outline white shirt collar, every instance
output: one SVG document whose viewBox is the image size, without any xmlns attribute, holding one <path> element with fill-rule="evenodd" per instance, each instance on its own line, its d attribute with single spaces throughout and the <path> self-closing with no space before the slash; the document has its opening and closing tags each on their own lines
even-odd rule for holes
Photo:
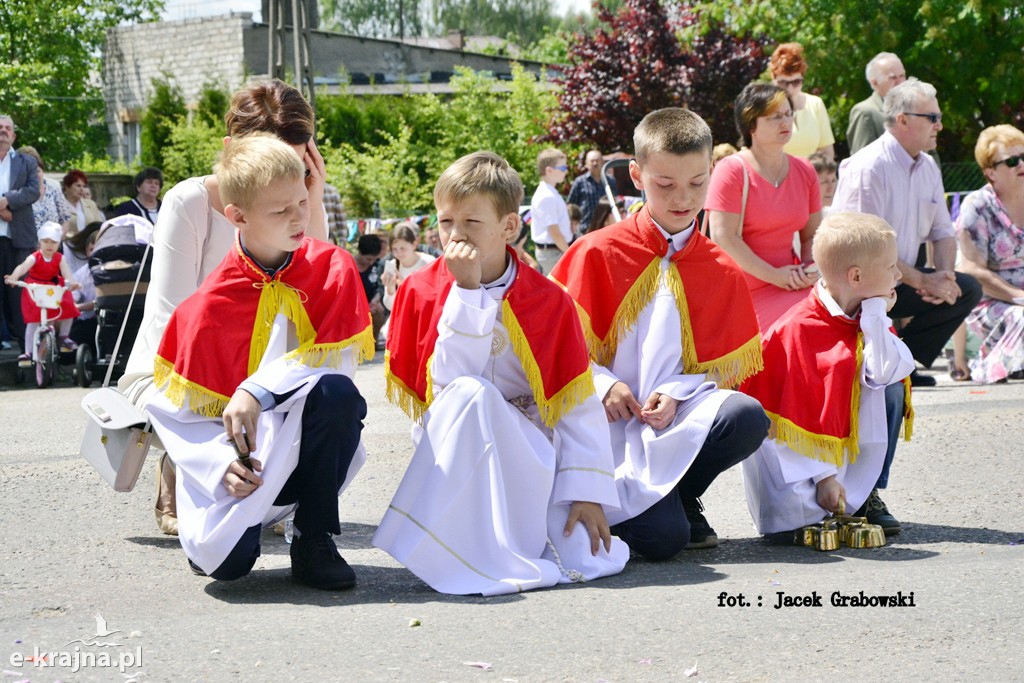
<svg viewBox="0 0 1024 683">
<path fill-rule="evenodd" d="M 845 312 L 826 289 L 824 280 L 819 280 L 815 285 L 817 295 L 830 314 L 837 317 L 843 317 L 851 320 L 855 319 L 845 313 Z"/>
<path fill-rule="evenodd" d="M 514 279 L 516 272 L 516 262 L 514 258 L 509 258 L 507 267 L 501 276 L 491 283 L 481 283 L 481 285 L 489 296 L 496 300 L 500 300 Z"/>
<path fill-rule="evenodd" d="M 695 221 L 691 223 L 689 227 L 674 235 L 670 234 L 655 221 L 652 216 L 652 222 L 658 229 L 662 235 L 667 240 L 669 247 L 667 256 L 671 256 L 683 249 L 694 231 L 695 227 Z"/>
</svg>

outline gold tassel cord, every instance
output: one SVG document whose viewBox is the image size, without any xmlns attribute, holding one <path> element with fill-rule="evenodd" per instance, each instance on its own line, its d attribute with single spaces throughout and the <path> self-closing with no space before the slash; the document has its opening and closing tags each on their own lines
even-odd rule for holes
<svg viewBox="0 0 1024 683">
<path fill-rule="evenodd" d="M 433 356 L 428 360 L 426 368 L 427 378 L 427 384 L 426 401 L 420 400 L 416 393 L 390 370 L 390 351 L 385 351 L 385 360 L 386 394 L 388 401 L 396 405 L 412 419 L 417 422 L 421 420 L 433 399 L 433 387 L 430 378 L 430 366 Z"/>
<path fill-rule="evenodd" d="M 304 297 L 304 293 L 280 281 L 274 280 L 253 283 L 253 286 L 261 290 L 251 338 L 248 368 L 249 376 L 255 373 L 267 349 L 274 320 L 278 313 L 283 313 L 295 326 L 300 348 L 312 346 L 315 341 L 316 332 L 302 304 L 300 294 Z"/>
<path fill-rule="evenodd" d="M 902 430 L 905 441 L 910 441 L 913 432 L 915 412 L 913 407 L 912 400 L 911 380 L 909 376 L 903 380 L 904 386 L 904 417 Z"/>
<path fill-rule="evenodd" d="M 530 386 L 542 420 L 547 427 L 553 428 L 564 416 L 594 393 L 593 377 L 588 364 L 586 370 L 568 383 L 550 398 L 547 397 L 540 368 L 520 324 L 506 299 L 502 304 L 502 321 L 509 333 L 512 349 L 522 366 Z"/>
</svg>

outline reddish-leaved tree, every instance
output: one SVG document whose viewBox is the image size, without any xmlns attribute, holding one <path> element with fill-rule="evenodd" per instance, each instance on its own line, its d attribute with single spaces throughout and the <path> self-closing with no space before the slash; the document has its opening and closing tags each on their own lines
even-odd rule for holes
<svg viewBox="0 0 1024 683">
<path fill-rule="evenodd" d="M 558 110 L 543 141 L 590 143 L 605 151 L 632 151 L 632 131 L 647 113 L 663 107 L 687 106 L 709 122 L 716 143 L 736 141 L 732 103 L 743 87 L 766 69 L 765 38 L 740 38 L 715 21 L 701 22 L 690 2 L 660 2 L 656 0 L 628 0 L 616 15 L 596 5 L 600 26 L 592 33 L 575 33 L 569 48 L 569 65 L 559 68 L 560 74 L 554 81 L 561 86 Z M 686 47 L 680 45 L 678 35 L 683 32 L 693 36 Z"/>
</svg>

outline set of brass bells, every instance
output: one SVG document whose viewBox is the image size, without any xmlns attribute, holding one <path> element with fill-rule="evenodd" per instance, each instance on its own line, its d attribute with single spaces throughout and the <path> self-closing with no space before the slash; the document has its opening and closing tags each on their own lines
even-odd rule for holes
<svg viewBox="0 0 1024 683">
<path fill-rule="evenodd" d="M 884 532 L 880 525 L 869 524 L 866 517 L 857 517 L 845 515 L 845 503 L 841 500 L 838 514 L 828 518 L 818 524 L 806 526 L 794 532 L 794 544 L 802 546 L 808 546 L 820 551 L 833 551 L 844 545 L 850 548 L 870 548 L 881 547 L 886 544 Z"/>
</svg>

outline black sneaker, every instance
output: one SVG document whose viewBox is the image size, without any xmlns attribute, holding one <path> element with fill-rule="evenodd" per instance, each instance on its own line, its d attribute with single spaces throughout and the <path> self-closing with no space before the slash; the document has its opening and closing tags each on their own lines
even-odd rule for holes
<svg viewBox="0 0 1024 683">
<path fill-rule="evenodd" d="M 354 587 L 356 582 L 355 572 L 340 555 L 330 533 L 305 534 L 294 537 L 290 550 L 293 577 L 299 582 L 309 587 L 325 590 L 341 590 Z"/>
<path fill-rule="evenodd" d="M 866 502 L 854 514 L 854 516 L 861 517 L 867 517 L 868 523 L 881 526 L 886 536 L 890 536 L 899 534 L 902 528 L 900 523 L 888 510 L 886 504 L 880 499 L 877 488 L 872 490 Z"/>
<path fill-rule="evenodd" d="M 207 575 L 203 570 L 190 559 L 187 558 L 189 568 L 194 575 L 202 577 L 206 577 Z"/>
<path fill-rule="evenodd" d="M 913 387 L 932 387 L 936 386 L 937 382 L 936 378 L 934 376 L 922 374 L 915 369 L 910 375 L 911 385 Z"/>
<path fill-rule="evenodd" d="M 685 549 L 703 549 L 718 547 L 718 539 L 717 535 L 702 513 L 704 509 L 702 504 L 698 498 L 686 499 L 682 500 L 685 513 L 690 526 L 690 539 Z"/>
</svg>

